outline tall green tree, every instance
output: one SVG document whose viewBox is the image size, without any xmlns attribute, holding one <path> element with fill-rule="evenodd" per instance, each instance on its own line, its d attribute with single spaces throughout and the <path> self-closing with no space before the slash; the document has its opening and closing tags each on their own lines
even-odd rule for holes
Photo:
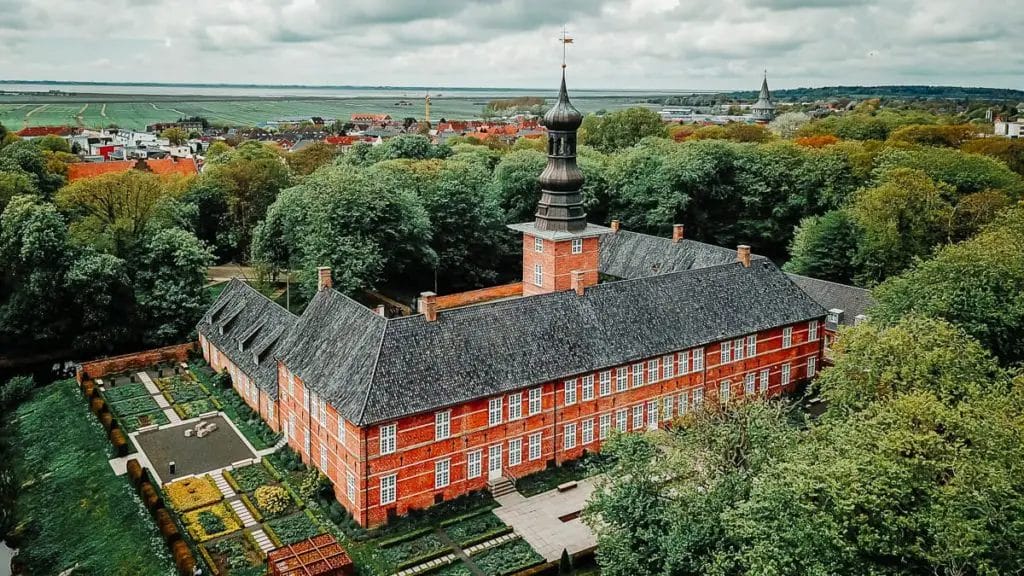
<svg viewBox="0 0 1024 576">
<path fill-rule="evenodd" d="M 195 325 L 209 304 L 209 295 L 204 287 L 207 267 L 212 263 L 212 256 L 202 242 L 189 232 L 173 228 L 160 230 L 149 236 L 140 256 L 135 274 L 135 292 L 143 341 L 149 346 L 161 346 L 182 340 L 194 330 Z"/>
<path fill-rule="evenodd" d="M 815 278 L 847 284 L 851 284 L 858 273 L 857 260 L 861 231 L 851 216 L 844 210 L 834 210 L 823 215 L 804 218 L 797 228 L 789 248 L 791 259 L 783 266 L 786 271 Z"/>
<path fill-rule="evenodd" d="M 612 152 L 630 147 L 647 137 L 668 137 L 667 129 L 660 116 L 653 110 L 635 107 L 617 111 L 602 116 L 588 115 L 581 126 L 579 136 L 581 143 L 605 152 Z"/>
</svg>

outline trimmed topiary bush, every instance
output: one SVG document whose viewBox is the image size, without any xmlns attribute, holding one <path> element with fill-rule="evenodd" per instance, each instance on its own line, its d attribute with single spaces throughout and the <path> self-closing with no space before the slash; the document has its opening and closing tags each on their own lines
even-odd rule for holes
<svg viewBox="0 0 1024 576">
<path fill-rule="evenodd" d="M 133 485 L 138 489 L 143 482 L 148 479 L 146 472 L 137 459 L 132 459 L 127 461 L 126 465 L 127 473 Z"/>
<path fill-rule="evenodd" d="M 153 485 L 147 481 L 148 482 L 143 482 L 140 488 L 140 496 L 145 506 L 151 513 L 155 513 L 158 509 L 163 508 L 163 502 Z"/>
<path fill-rule="evenodd" d="M 168 546 L 173 546 L 174 542 L 180 539 L 181 535 L 175 522 L 166 508 L 160 508 L 155 511 L 154 516 L 159 530 Z"/>
<path fill-rule="evenodd" d="M 115 428 L 110 431 L 109 437 L 117 456 L 122 457 L 127 455 L 129 451 L 128 443 L 122 431 L 117 428 Z"/>
<path fill-rule="evenodd" d="M 100 422 L 104 429 L 109 433 L 116 425 L 113 418 L 112 414 L 108 412 L 105 412 L 99 415 Z"/>
<path fill-rule="evenodd" d="M 102 412 L 109 411 L 106 402 L 101 398 L 93 398 L 90 403 L 90 410 L 93 414 L 98 415 Z"/>
<path fill-rule="evenodd" d="M 196 563 L 194 558 L 187 544 L 182 540 L 178 540 L 171 546 L 171 550 L 175 565 L 180 576 L 193 576 Z"/>
</svg>

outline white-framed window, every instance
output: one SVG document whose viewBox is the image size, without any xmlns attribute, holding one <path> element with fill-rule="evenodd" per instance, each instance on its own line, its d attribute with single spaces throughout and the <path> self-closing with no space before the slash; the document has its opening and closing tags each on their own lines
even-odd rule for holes
<svg viewBox="0 0 1024 576">
<path fill-rule="evenodd" d="M 594 399 L 594 376 L 592 374 L 581 377 L 581 390 L 582 401 L 589 401 Z"/>
<path fill-rule="evenodd" d="M 583 238 L 573 238 L 571 241 L 571 254 L 581 254 L 583 251 Z"/>
<path fill-rule="evenodd" d="M 320 425 L 326 427 L 327 423 L 327 416 L 326 401 L 321 399 L 320 402 L 320 409 L 319 407 L 320 415 Z"/>
<path fill-rule="evenodd" d="M 569 423 L 564 426 L 563 437 L 564 441 L 563 446 L 565 450 L 576 448 L 576 423 Z"/>
<path fill-rule="evenodd" d="M 628 367 L 619 367 L 616 371 L 616 392 L 622 392 L 628 389 Z"/>
<path fill-rule="evenodd" d="M 658 382 L 659 378 L 659 359 L 652 359 L 647 361 L 647 379 L 648 383 Z"/>
<path fill-rule="evenodd" d="M 807 377 L 810 378 L 815 376 L 816 372 L 816 357 L 812 356 L 812 357 L 807 358 Z"/>
<path fill-rule="evenodd" d="M 564 381 L 564 405 L 568 406 L 576 403 L 577 397 L 577 379 L 572 379 Z"/>
<path fill-rule="evenodd" d="M 311 394 L 311 390 L 307 389 L 303 391 L 303 405 L 304 411 L 308 414 L 311 408 L 310 402 Z"/>
<path fill-rule="evenodd" d="M 339 412 L 338 417 L 338 424 L 337 435 L 339 444 L 344 445 L 346 440 L 346 432 L 345 421 Z"/>
<path fill-rule="evenodd" d="M 730 396 L 731 386 L 731 382 L 728 380 L 724 380 L 720 382 L 719 400 L 723 403 L 728 402 Z"/>
<path fill-rule="evenodd" d="M 328 472 L 328 451 L 325 445 L 320 445 L 320 469 L 325 475 L 329 475 Z"/>
<path fill-rule="evenodd" d="M 268 417 L 269 421 L 274 419 L 275 409 L 275 403 L 270 401 L 267 405 Z"/>
<path fill-rule="evenodd" d="M 544 245 L 542 237 L 534 237 L 534 249 L 536 253 L 543 253 L 543 249 Z"/>
<path fill-rule="evenodd" d="M 704 370 L 704 348 L 698 348 L 692 351 L 692 369 L 696 372 Z"/>
<path fill-rule="evenodd" d="M 734 341 L 733 346 L 733 361 L 744 359 L 744 338 L 739 338 Z"/>
<path fill-rule="evenodd" d="M 692 405 L 695 409 L 700 407 L 703 403 L 704 397 L 704 392 L 703 388 L 695 388 L 692 393 Z"/>
<path fill-rule="evenodd" d="M 749 358 L 756 356 L 757 352 L 757 334 L 751 334 L 746 337 L 746 356 Z"/>
<path fill-rule="evenodd" d="M 658 409 L 659 411 L 658 400 L 651 400 L 647 402 L 647 423 L 648 427 L 656 427 L 658 422 L 659 416 Z"/>
<path fill-rule="evenodd" d="M 438 489 L 446 487 L 450 484 L 450 459 L 444 459 L 435 462 L 435 489 Z"/>
<path fill-rule="evenodd" d="M 603 397 L 611 394 L 611 370 L 606 370 L 599 373 L 599 395 Z"/>
<path fill-rule="evenodd" d="M 681 417 L 686 414 L 688 410 L 689 404 L 689 391 L 682 391 L 678 396 L 678 412 Z"/>
<path fill-rule="evenodd" d="M 643 410 L 643 404 L 639 404 L 632 407 L 632 429 L 635 430 L 641 429 L 644 425 Z"/>
<path fill-rule="evenodd" d="M 840 319 L 840 315 L 844 312 L 840 309 L 832 309 L 828 311 L 827 322 L 833 324 L 838 324 Z"/>
<path fill-rule="evenodd" d="M 587 419 L 582 422 L 581 426 L 582 438 L 582 444 L 585 445 L 592 443 L 594 440 L 594 419 Z"/>
<path fill-rule="evenodd" d="M 669 379 L 674 377 L 674 355 L 665 355 L 662 359 L 662 379 Z"/>
<path fill-rule="evenodd" d="M 731 358 L 731 341 L 725 341 L 720 344 L 720 364 L 724 364 L 730 362 Z"/>
<path fill-rule="evenodd" d="M 782 365 L 782 369 L 781 384 L 782 386 L 786 386 L 790 383 L 791 367 L 789 363 L 787 363 Z"/>
<path fill-rule="evenodd" d="M 347 472 L 346 477 L 346 494 L 350 502 L 355 502 L 356 492 L 356 480 L 354 474 L 350 472 Z"/>
<path fill-rule="evenodd" d="M 467 478 L 471 479 L 479 477 L 482 472 L 482 450 L 477 449 L 472 451 L 467 454 Z"/>
<path fill-rule="evenodd" d="M 786 327 L 783 329 L 782 344 L 783 348 L 787 348 L 792 346 L 792 327 Z"/>
<path fill-rule="evenodd" d="M 289 414 L 288 429 L 288 438 L 295 440 L 295 422 L 296 418 L 294 413 Z"/>
<path fill-rule="evenodd" d="M 397 423 L 393 423 L 380 426 L 380 435 L 379 442 L 380 454 L 384 455 L 394 453 L 396 449 Z"/>
<path fill-rule="evenodd" d="M 528 457 L 531 462 L 541 458 L 542 438 L 542 432 L 538 432 L 530 435 L 528 439 Z"/>
<path fill-rule="evenodd" d="M 673 417 L 673 407 L 674 401 L 672 396 L 666 396 L 663 400 L 663 418 L 666 420 L 671 420 Z"/>
<path fill-rule="evenodd" d="M 756 383 L 755 374 L 752 372 L 745 375 L 744 390 L 745 395 L 751 395 L 755 394 L 756 390 Z"/>
<path fill-rule="evenodd" d="M 540 387 L 529 390 L 528 407 L 528 414 L 532 416 L 540 413 L 542 409 L 542 390 Z"/>
<path fill-rule="evenodd" d="M 541 263 L 536 263 L 534 267 L 534 284 L 538 286 L 543 286 L 543 267 Z"/>
<path fill-rule="evenodd" d="M 522 460 L 522 438 L 514 438 L 509 440 L 508 446 L 509 456 L 509 466 L 516 466 L 521 464 Z"/>
<path fill-rule="evenodd" d="M 818 340 L 818 334 L 819 324 L 818 320 L 810 320 L 808 327 L 808 341 L 813 342 Z"/>
<path fill-rule="evenodd" d="M 493 426 L 501 423 L 502 419 L 502 398 L 493 398 L 489 400 L 489 407 L 488 411 L 489 421 L 489 425 Z"/>
<path fill-rule="evenodd" d="M 616 411 L 616 427 L 619 431 L 623 432 L 627 432 L 627 418 L 628 416 L 627 409 L 623 408 Z"/>
<path fill-rule="evenodd" d="M 761 369 L 759 377 L 759 388 L 761 392 L 766 392 L 770 385 L 770 373 L 769 369 Z"/>
<path fill-rule="evenodd" d="M 520 419 L 522 416 L 522 393 L 514 393 L 509 395 L 508 400 L 508 418 L 510 421 Z"/>
<path fill-rule="evenodd" d="M 450 427 L 451 419 L 451 411 L 449 410 L 435 413 L 435 440 L 442 440 L 447 438 L 450 436 L 451 426 Z"/>
<path fill-rule="evenodd" d="M 635 388 L 639 387 L 643 385 L 644 369 L 643 363 L 635 363 L 632 368 L 632 387 Z"/>
<path fill-rule="evenodd" d="M 599 439 L 604 440 L 608 438 L 610 432 L 611 424 L 611 414 L 607 413 L 599 415 Z"/>
<path fill-rule="evenodd" d="M 292 376 L 288 380 L 288 387 L 289 395 L 294 398 L 295 396 L 295 381 L 296 379 L 294 375 L 290 375 Z"/>
<path fill-rule="evenodd" d="M 679 353 L 678 354 L 678 374 L 683 375 L 689 373 L 690 369 L 690 351 L 684 351 Z"/>
<path fill-rule="evenodd" d="M 391 475 L 382 476 L 380 480 L 380 501 L 381 505 L 387 505 L 395 502 L 397 498 L 397 474 L 389 474 Z"/>
</svg>

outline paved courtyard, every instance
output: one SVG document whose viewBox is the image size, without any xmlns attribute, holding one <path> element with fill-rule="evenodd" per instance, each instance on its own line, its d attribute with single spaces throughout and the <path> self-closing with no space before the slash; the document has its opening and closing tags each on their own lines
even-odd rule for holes
<svg viewBox="0 0 1024 576">
<path fill-rule="evenodd" d="M 552 490 L 527 498 L 516 492 L 497 498 L 500 506 L 493 511 L 502 521 L 511 526 L 540 554 L 548 561 L 559 560 L 563 547 L 573 554 L 596 546 L 596 539 L 592 531 L 578 517 L 563 523 L 560 517 L 577 513 L 582 510 L 594 489 L 594 477 L 579 481 L 576 488 L 563 492 Z"/>
<path fill-rule="evenodd" d="M 184 437 L 185 429 L 195 426 L 195 422 L 167 428 L 139 433 L 135 439 L 158 475 L 164 483 L 172 481 L 176 478 L 192 474 L 201 474 L 220 469 L 239 461 L 255 458 L 256 454 L 252 450 L 223 416 L 219 415 L 202 421 L 216 423 L 218 428 L 204 438 Z M 169 476 L 168 463 L 172 461 L 176 462 L 176 472 L 174 477 Z"/>
</svg>

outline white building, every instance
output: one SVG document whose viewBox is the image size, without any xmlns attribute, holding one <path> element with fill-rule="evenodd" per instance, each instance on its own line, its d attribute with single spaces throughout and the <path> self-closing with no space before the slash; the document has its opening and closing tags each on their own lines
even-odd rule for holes
<svg viewBox="0 0 1024 576">
<path fill-rule="evenodd" d="M 1024 123 L 1018 121 L 1012 122 L 1008 121 L 996 120 L 994 123 L 994 135 L 1012 138 L 1016 138 L 1020 137 Z"/>
</svg>

